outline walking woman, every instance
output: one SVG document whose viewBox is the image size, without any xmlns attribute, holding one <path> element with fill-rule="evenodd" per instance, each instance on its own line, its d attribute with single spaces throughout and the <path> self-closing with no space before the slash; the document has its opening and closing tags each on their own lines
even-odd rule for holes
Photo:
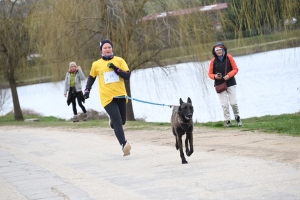
<svg viewBox="0 0 300 200">
<path fill-rule="evenodd" d="M 235 76 L 238 72 L 238 68 L 234 59 L 232 55 L 228 54 L 226 46 L 222 42 L 218 42 L 213 46 L 212 51 L 213 57 L 210 62 L 208 76 L 214 81 L 214 85 L 217 86 L 222 84 L 225 82 L 227 86 L 227 89 L 219 93 L 218 94 L 219 99 L 222 106 L 224 117 L 226 121 L 225 127 L 229 127 L 232 126 L 229 105 L 230 103 L 237 125 L 238 126 L 242 126 L 242 123 L 239 112 L 239 109 L 236 96 L 236 81 Z"/>
<path fill-rule="evenodd" d="M 64 96 L 67 97 L 67 101 L 68 107 L 71 103 L 72 104 L 73 114 L 74 112 L 73 122 L 79 122 L 79 119 L 76 106 L 76 98 L 78 103 L 84 114 L 84 118 L 83 121 L 87 121 L 88 117 L 86 109 L 83 105 L 82 101 L 84 104 L 85 100 L 83 96 L 81 81 L 85 80 L 85 76 L 80 66 L 76 66 L 78 65 L 74 62 L 71 62 L 69 65 L 69 70 L 66 74 L 64 88 Z M 67 95 L 67 91 L 68 93 L 68 98 Z"/>
<path fill-rule="evenodd" d="M 124 97 L 128 95 L 127 94 L 124 80 L 129 80 L 131 74 L 127 65 L 124 59 L 120 57 L 114 56 L 113 51 L 113 45 L 111 41 L 107 39 L 100 41 L 100 51 L 102 52 L 102 56 L 98 61 L 93 62 L 89 77 L 88 78 L 84 97 L 87 99 L 94 83 L 95 80 L 98 76 L 99 92 L 102 105 L 108 114 L 110 119 L 109 124 L 111 128 L 113 128 L 118 141 L 122 148 L 123 156 L 127 156 L 130 155 L 131 145 L 127 142 L 123 128 L 123 126 L 126 122 L 126 104 L 128 100 Z"/>
</svg>

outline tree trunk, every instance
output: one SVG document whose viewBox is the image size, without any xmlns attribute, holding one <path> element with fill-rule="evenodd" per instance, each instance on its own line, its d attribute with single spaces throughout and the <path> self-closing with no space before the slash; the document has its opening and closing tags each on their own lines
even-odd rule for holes
<svg viewBox="0 0 300 200">
<path fill-rule="evenodd" d="M 130 100 L 128 100 L 127 107 L 127 120 L 130 121 L 135 121 L 134 113 L 133 110 L 132 101 Z M 130 97 L 131 97 L 130 84 L 130 80 L 126 81 L 125 82 L 125 86 L 127 91 L 127 95 Z"/>
<path fill-rule="evenodd" d="M 13 75 L 10 75 L 9 82 L 10 87 L 13 101 L 14 112 L 14 116 L 16 121 L 22 121 L 24 120 L 21 109 L 19 100 L 17 91 L 17 87 L 15 79 L 14 80 Z"/>
</svg>

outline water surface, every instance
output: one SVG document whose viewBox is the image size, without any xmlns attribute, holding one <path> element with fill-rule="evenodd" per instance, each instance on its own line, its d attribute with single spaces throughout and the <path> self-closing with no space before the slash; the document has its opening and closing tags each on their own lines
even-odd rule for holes
<svg viewBox="0 0 300 200">
<path fill-rule="evenodd" d="M 152 103 L 156 103 L 170 105 L 178 105 L 181 97 L 185 102 L 189 96 L 194 104 L 194 121 L 201 122 L 216 121 L 223 120 L 223 115 L 218 97 L 213 86 L 213 80 L 209 79 L 207 75 L 209 61 L 199 63 L 194 62 L 172 65 L 165 68 L 155 68 L 133 71 L 131 78 L 131 89 L 132 97 L 141 100 L 151 103 L 142 103 L 137 101 L 132 101 L 135 117 L 144 119 L 149 122 L 170 122 L 171 110 L 168 106 L 153 105 Z M 267 115 L 276 115 L 286 113 L 300 112 L 300 47 L 287 49 L 271 51 L 244 56 L 234 57 L 240 71 L 236 74 L 237 88 L 237 96 L 241 118 L 257 117 Z M 63 94 L 63 81 L 55 83 L 46 83 L 19 87 L 17 88 L 22 109 L 31 109 L 46 116 L 54 116 L 62 118 L 69 119 L 73 116 L 71 106 L 67 106 L 66 99 Z M 85 104 L 86 108 L 104 112 L 104 110 L 101 105 L 98 90 L 98 83 L 96 81 L 91 92 L 90 97 Z M 11 102 L 7 110 L 12 110 L 13 106 Z M 82 112 L 78 106 L 78 112 Z M 82 83 L 85 88 L 85 81 Z"/>
</svg>

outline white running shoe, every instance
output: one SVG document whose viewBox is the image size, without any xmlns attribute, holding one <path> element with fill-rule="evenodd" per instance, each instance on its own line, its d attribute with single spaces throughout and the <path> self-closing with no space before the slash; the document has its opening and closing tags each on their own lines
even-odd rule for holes
<svg viewBox="0 0 300 200">
<path fill-rule="evenodd" d="M 236 119 L 237 125 L 238 126 L 242 126 L 242 122 L 240 118 L 240 116 L 238 116 L 234 119 Z"/>
<path fill-rule="evenodd" d="M 79 122 L 79 119 L 77 115 L 74 115 L 73 120 L 73 122 Z"/>
<path fill-rule="evenodd" d="M 87 121 L 88 120 L 88 116 L 87 113 L 84 113 L 84 116 L 83 121 Z"/>
<path fill-rule="evenodd" d="M 122 150 L 123 150 L 124 155 L 122 156 L 126 156 L 130 155 L 131 146 L 127 141 L 126 143 Z"/>
<path fill-rule="evenodd" d="M 231 121 L 229 120 L 227 121 L 225 126 L 227 127 L 231 127 Z"/>
</svg>

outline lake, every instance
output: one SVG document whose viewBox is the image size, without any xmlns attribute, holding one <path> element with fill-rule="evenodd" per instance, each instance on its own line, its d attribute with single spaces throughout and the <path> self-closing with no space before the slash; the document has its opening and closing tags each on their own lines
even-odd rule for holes
<svg viewBox="0 0 300 200">
<path fill-rule="evenodd" d="M 169 106 L 153 105 L 152 103 L 171 105 L 178 105 L 180 97 L 185 103 L 190 96 L 194 106 L 194 116 L 193 118 L 195 122 L 203 122 L 223 120 L 223 115 L 220 103 L 217 94 L 214 89 L 212 80 L 207 77 L 209 61 L 204 62 L 194 62 L 171 65 L 164 68 L 159 67 L 134 71 L 131 76 L 131 90 L 132 98 L 148 102 L 150 103 L 143 103 L 132 100 L 135 117 L 142 119 L 148 122 L 170 122 L 171 110 Z M 267 115 L 273 115 L 300 112 L 300 47 L 292 48 L 272 51 L 244 56 L 234 57 L 240 71 L 236 74 L 237 88 L 237 98 L 240 110 L 240 114 L 241 118 L 257 117 Z M 67 106 L 66 99 L 63 94 L 63 81 L 55 83 L 45 83 L 27 86 L 17 87 L 19 98 L 22 109 L 31 109 L 46 116 L 54 116 L 66 119 L 70 119 L 73 115 L 71 106 Z M 101 105 L 98 90 L 98 82 L 96 81 L 91 92 L 90 97 L 85 104 L 86 108 L 104 112 L 104 110 Z M 7 110 L 12 110 L 13 106 L 12 103 L 8 106 Z M 78 105 L 78 112 L 82 112 Z M 82 82 L 84 88 L 86 82 Z M 232 119 L 234 119 L 232 112 Z"/>
</svg>

